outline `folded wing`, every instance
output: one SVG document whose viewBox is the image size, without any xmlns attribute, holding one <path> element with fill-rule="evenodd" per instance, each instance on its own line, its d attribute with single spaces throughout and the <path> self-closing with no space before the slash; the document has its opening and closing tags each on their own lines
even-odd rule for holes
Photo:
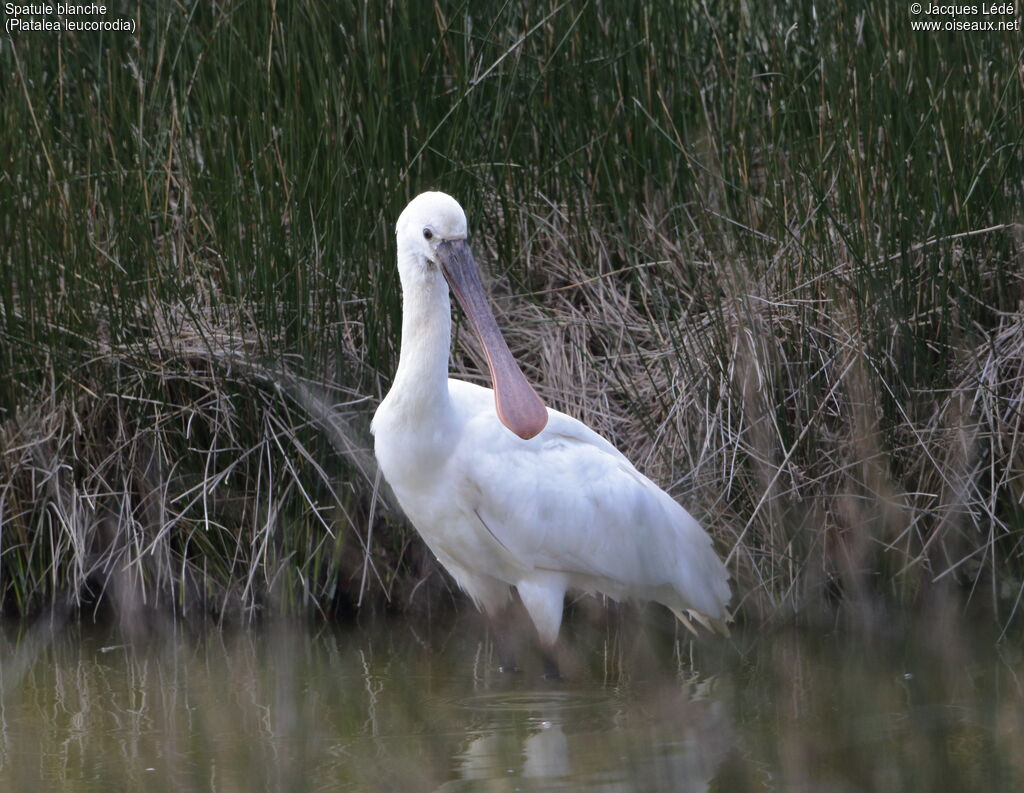
<svg viewBox="0 0 1024 793">
<path fill-rule="evenodd" d="M 481 411 L 467 426 L 459 445 L 459 464 L 463 473 L 456 493 L 462 509 L 473 512 L 528 577 L 530 570 L 564 574 L 572 587 L 608 595 L 614 599 L 653 599 L 674 609 L 696 611 L 713 620 L 724 620 L 729 597 L 728 574 L 712 547 L 711 538 L 684 509 L 640 472 L 610 443 L 575 419 L 552 409 L 544 432 L 527 442 L 505 432 L 506 441 L 496 444 L 493 411 Z M 477 399 L 491 392 L 464 383 L 459 398 Z"/>
</svg>

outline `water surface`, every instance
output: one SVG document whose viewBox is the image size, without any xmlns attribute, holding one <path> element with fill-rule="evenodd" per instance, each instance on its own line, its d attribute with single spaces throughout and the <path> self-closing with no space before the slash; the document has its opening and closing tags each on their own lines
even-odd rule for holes
<svg viewBox="0 0 1024 793">
<path fill-rule="evenodd" d="M 56 631 L 9 629 L 0 640 L 0 790 L 5 791 L 546 791 L 911 791 L 1024 790 L 1024 665 L 1018 643 L 958 635 L 947 625 L 884 638 L 780 630 L 693 643 L 650 615 L 602 626 L 568 625 L 561 681 L 546 681 L 530 657 L 516 676 L 495 671 L 494 650 L 476 618 L 427 628 L 400 619 L 341 629 L 304 630 L 281 625 L 252 632 L 211 632 L 187 638 L 169 630 L 160 639 L 127 645 L 116 632 L 74 627 Z"/>
</svg>

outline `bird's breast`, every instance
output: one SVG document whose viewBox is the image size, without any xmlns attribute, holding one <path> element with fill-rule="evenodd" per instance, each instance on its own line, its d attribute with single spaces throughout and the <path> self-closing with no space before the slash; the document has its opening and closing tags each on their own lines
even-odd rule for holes
<svg viewBox="0 0 1024 793">
<path fill-rule="evenodd" d="M 389 484 L 396 490 L 420 489 L 430 487 L 447 463 L 448 453 L 444 447 L 443 439 L 432 437 L 433 433 L 396 434 L 378 431 L 375 435 L 375 454 L 382 473 Z"/>
</svg>

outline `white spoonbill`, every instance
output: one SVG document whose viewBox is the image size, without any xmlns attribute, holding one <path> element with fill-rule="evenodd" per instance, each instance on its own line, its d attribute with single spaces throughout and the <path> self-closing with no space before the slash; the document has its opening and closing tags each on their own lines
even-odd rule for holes
<svg viewBox="0 0 1024 793">
<path fill-rule="evenodd" d="M 557 641 L 566 590 L 601 593 L 617 600 L 654 600 L 667 606 L 690 628 L 690 617 L 724 631 L 730 592 L 727 571 L 713 549 L 710 537 L 690 514 L 637 469 L 612 444 L 573 417 L 545 407 L 513 359 L 488 306 L 469 244 L 464 210 L 451 196 L 429 191 L 410 201 L 396 225 L 399 273 L 404 297 L 400 360 L 392 386 L 376 412 L 372 425 L 377 460 L 400 505 L 437 558 L 477 605 L 493 618 L 503 610 L 514 587 L 547 649 Z M 485 351 L 494 390 L 448 377 L 451 324 L 449 287 L 461 304 Z"/>
</svg>

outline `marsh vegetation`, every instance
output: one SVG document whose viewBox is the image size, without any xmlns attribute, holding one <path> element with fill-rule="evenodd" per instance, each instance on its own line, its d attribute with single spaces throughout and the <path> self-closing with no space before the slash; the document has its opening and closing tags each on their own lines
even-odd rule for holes
<svg viewBox="0 0 1024 793">
<path fill-rule="evenodd" d="M 1024 77 L 1019 34 L 913 33 L 903 8 L 888 4 L 739 4 L 713 12 L 698 3 L 271 4 L 229 2 L 124 6 L 139 17 L 140 34 L 16 35 L 0 44 L 0 600 L 8 616 L 50 609 L 109 608 L 127 625 L 144 613 L 247 621 L 276 608 L 331 615 L 374 604 L 427 613 L 458 597 L 375 483 L 366 427 L 395 367 L 401 315 L 391 227 L 404 203 L 423 188 L 442 188 L 462 201 L 510 345 L 545 401 L 600 430 L 707 526 L 733 575 L 741 620 L 883 604 L 909 608 L 938 597 L 970 602 L 1003 628 L 1015 617 L 1024 588 L 1024 507 L 1022 239 Z M 470 334 L 459 334 L 452 363 L 460 377 L 482 378 Z"/>
</svg>

